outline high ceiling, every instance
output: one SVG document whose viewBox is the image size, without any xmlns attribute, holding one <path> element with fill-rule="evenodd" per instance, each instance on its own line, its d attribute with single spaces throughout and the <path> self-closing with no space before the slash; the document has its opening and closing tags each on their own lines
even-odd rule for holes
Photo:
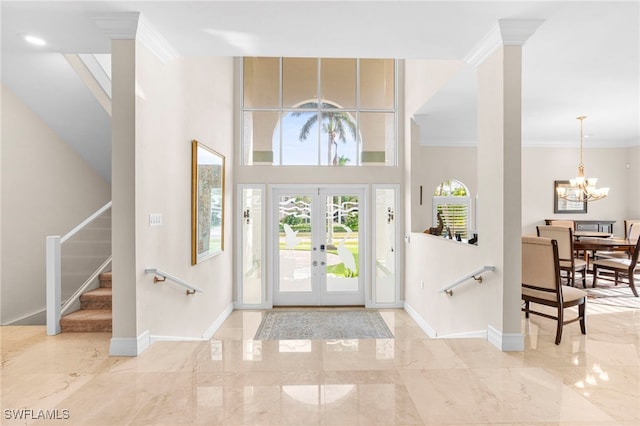
<svg viewBox="0 0 640 426">
<path fill-rule="evenodd" d="M 111 13 L 140 12 L 142 18 L 162 36 L 177 56 L 284 56 L 327 57 L 390 57 L 402 59 L 463 60 L 496 25 L 499 19 L 543 19 L 543 23 L 523 47 L 523 143 L 533 145 L 576 146 L 578 130 L 577 115 L 587 115 L 585 146 L 628 146 L 640 144 L 640 59 L 640 10 L 638 1 L 612 2 L 500 1 L 496 2 L 426 1 L 244 1 L 159 1 L 125 2 L 75 1 L 59 2 L 3 1 L 1 5 L 2 35 L 2 82 L 19 96 L 67 141 L 88 156 L 108 156 L 108 150 L 87 146 L 89 139 L 110 140 L 108 116 L 65 63 L 61 53 L 109 53 L 110 41 L 93 19 Z M 475 138 L 475 78 L 473 68 L 468 65 L 449 84 L 419 111 L 417 122 L 430 122 L 422 144 L 456 144 L 472 142 Z M 25 32 L 43 37 L 49 43 L 43 47 L 29 46 L 21 37 Z M 67 117 L 84 124 L 75 129 L 61 122 Z"/>
</svg>

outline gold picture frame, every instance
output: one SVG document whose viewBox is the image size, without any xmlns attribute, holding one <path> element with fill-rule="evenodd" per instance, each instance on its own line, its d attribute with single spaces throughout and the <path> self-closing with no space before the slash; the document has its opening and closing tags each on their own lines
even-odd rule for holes
<svg viewBox="0 0 640 426">
<path fill-rule="evenodd" d="M 193 139 L 192 144 L 192 177 L 191 181 L 192 215 L 191 230 L 192 234 L 191 261 L 194 265 L 220 253 L 224 250 L 225 171 L 225 157 L 217 152 Z"/>
</svg>

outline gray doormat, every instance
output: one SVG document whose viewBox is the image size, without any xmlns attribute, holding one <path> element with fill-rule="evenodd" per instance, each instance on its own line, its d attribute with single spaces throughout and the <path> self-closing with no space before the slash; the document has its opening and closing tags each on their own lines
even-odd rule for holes
<svg viewBox="0 0 640 426">
<path fill-rule="evenodd" d="M 394 337 L 378 311 L 372 310 L 320 310 L 311 309 L 295 311 L 270 311 L 266 312 L 253 340 L 295 340 L 304 339 L 321 340 L 344 339 L 388 339 Z"/>
</svg>

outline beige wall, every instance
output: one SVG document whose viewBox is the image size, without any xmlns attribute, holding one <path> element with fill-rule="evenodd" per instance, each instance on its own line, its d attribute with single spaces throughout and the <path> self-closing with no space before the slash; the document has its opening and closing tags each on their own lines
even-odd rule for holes
<svg viewBox="0 0 640 426">
<path fill-rule="evenodd" d="M 465 184 L 469 190 L 472 201 L 472 212 L 475 208 L 476 197 L 478 193 L 477 164 L 477 147 L 431 147 L 417 146 L 414 160 L 418 166 L 414 168 L 413 178 L 415 183 L 413 195 L 418 201 L 411 225 L 412 232 L 420 232 L 438 224 L 433 222 L 433 207 L 432 198 L 435 190 L 445 179 L 457 180 Z M 423 201 L 422 207 L 419 204 L 419 189 L 422 185 Z M 475 224 L 472 219 L 472 225 L 475 230 Z"/>
<path fill-rule="evenodd" d="M 233 58 L 179 59 L 166 64 L 160 62 L 144 48 L 138 45 L 136 56 L 136 79 L 138 83 L 138 94 L 136 102 L 136 260 L 135 279 L 137 292 L 138 334 L 148 330 L 152 336 L 200 338 L 232 302 L 233 274 L 233 218 L 232 214 L 234 182 L 233 131 Z M 191 265 L 191 139 L 195 139 L 226 157 L 225 236 L 223 253 L 194 266 Z M 202 288 L 205 293 L 186 296 L 184 288 L 170 282 L 154 285 L 153 276 L 144 274 L 144 268 L 158 268 Z M 162 226 L 149 227 L 149 213 L 162 213 Z"/>
<path fill-rule="evenodd" d="M 2 309 L 1 323 L 5 324 L 37 312 L 45 308 L 45 239 L 47 235 L 63 235 L 110 200 L 110 184 L 100 176 L 6 87 L 2 85 L 2 151 L 1 155 L 2 213 L 2 285 L 1 289 Z M 44 324 L 44 315 L 40 314 L 25 322 Z"/>
<path fill-rule="evenodd" d="M 623 219 L 638 216 L 639 211 L 637 202 L 638 198 L 637 157 L 633 168 L 626 169 L 625 164 L 631 163 L 634 157 L 633 151 L 638 152 L 638 148 L 584 148 L 583 153 L 583 160 L 585 167 L 585 174 L 589 177 L 598 177 L 598 187 L 606 186 L 610 188 L 609 194 L 605 199 L 589 203 L 587 214 L 554 214 L 553 193 L 554 180 L 566 180 L 576 176 L 579 157 L 579 148 L 550 148 L 528 147 L 523 149 L 522 164 L 522 184 L 523 198 L 522 221 L 523 233 L 535 233 L 535 226 L 544 224 L 544 219 L 551 218 L 585 220 L 615 220 L 614 231 L 616 235 L 624 235 Z M 635 186 L 633 179 L 634 171 L 636 175 Z"/>
<path fill-rule="evenodd" d="M 587 175 L 599 178 L 599 186 L 610 186 L 610 194 L 606 199 L 591 203 L 586 214 L 553 214 L 553 180 L 567 180 L 577 173 L 577 159 L 579 154 L 577 148 L 539 147 L 524 146 L 522 150 L 522 234 L 535 233 L 535 226 L 543 224 L 546 218 L 570 218 L 580 220 L 615 220 L 615 234 L 623 235 L 623 219 L 640 217 L 640 188 L 632 183 L 640 181 L 638 169 L 640 147 L 602 148 L 585 148 L 583 153 Z M 422 182 L 432 192 L 440 181 L 449 177 L 459 179 L 470 188 L 474 201 L 477 193 L 477 149 L 474 145 L 467 147 L 418 147 L 420 163 L 425 167 L 416 168 L 413 176 Z M 416 232 L 431 226 L 432 195 L 425 190 L 423 206 L 419 210 L 419 214 L 412 223 L 421 225 L 411 229 Z M 443 158 L 457 158 L 455 164 L 439 160 Z M 598 170 L 592 174 L 589 170 Z M 480 196 L 479 203 L 484 199 Z M 628 162 L 630 167 L 626 168 Z"/>
<path fill-rule="evenodd" d="M 639 145 L 628 149 L 627 161 L 625 163 L 625 176 L 624 178 L 628 186 L 628 192 L 629 192 L 626 216 L 628 218 L 640 218 L 640 185 L 637 184 L 640 182 L 640 143 Z M 626 166 L 627 162 L 629 165 L 628 169 Z"/>
</svg>

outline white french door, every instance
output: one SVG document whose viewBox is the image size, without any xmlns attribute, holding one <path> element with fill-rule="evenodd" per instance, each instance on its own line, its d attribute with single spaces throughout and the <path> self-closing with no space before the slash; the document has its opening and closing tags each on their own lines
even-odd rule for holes
<svg viewBox="0 0 640 426">
<path fill-rule="evenodd" d="M 273 250 L 273 305 L 365 305 L 364 278 L 365 264 L 364 237 L 365 188 L 353 187 L 280 187 L 272 190 Z"/>
</svg>

